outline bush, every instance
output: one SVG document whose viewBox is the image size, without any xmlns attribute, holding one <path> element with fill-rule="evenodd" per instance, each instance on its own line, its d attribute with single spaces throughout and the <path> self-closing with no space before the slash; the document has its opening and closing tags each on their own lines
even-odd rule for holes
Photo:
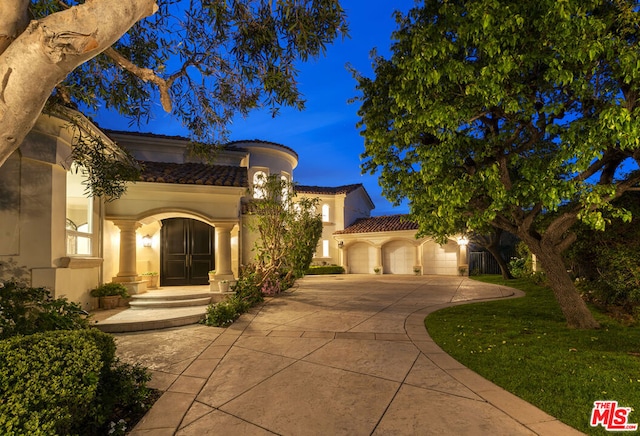
<svg viewBox="0 0 640 436">
<path fill-rule="evenodd" d="M 233 296 L 221 302 L 209 305 L 203 323 L 209 326 L 226 327 L 230 325 L 243 313 L 250 307 L 248 303 L 240 299 L 237 296 Z"/>
<path fill-rule="evenodd" d="M 264 297 L 259 286 L 260 286 L 261 276 L 257 271 L 256 266 L 252 264 L 247 266 L 243 266 L 240 272 L 239 279 L 233 287 L 232 289 L 235 293 L 237 298 L 247 303 L 251 307 L 264 301 Z"/>
<path fill-rule="evenodd" d="M 93 329 L 43 332 L 27 336 L 18 336 L 0 341 L 0 399 L 0 433 L 4 435 L 100 435 L 109 433 L 110 422 L 123 415 L 123 410 L 128 414 L 148 410 L 149 391 L 145 385 L 150 378 L 147 371 L 139 367 L 119 363 L 115 357 L 115 342 L 112 336 Z"/>
<path fill-rule="evenodd" d="M 4 398 L 0 405 L 0 433 L 7 435 L 14 434 L 80 434 L 77 424 L 87 417 L 97 392 L 101 374 L 108 360 L 103 359 L 115 352 L 115 346 L 101 351 L 100 346 L 105 343 L 103 333 L 92 330 L 79 330 L 70 332 L 45 332 L 23 337 L 17 336 L 0 342 L 0 354 L 4 357 L 0 361 L 0 398 Z"/>
<path fill-rule="evenodd" d="M 243 313 L 253 306 L 264 301 L 263 290 L 261 284 L 262 276 L 257 270 L 255 265 L 250 265 L 242 267 L 239 279 L 233 287 L 235 294 L 231 297 L 221 302 L 209 305 L 202 323 L 209 326 L 226 327 L 230 325 Z"/>
<path fill-rule="evenodd" d="M 345 272 L 344 268 L 340 266 L 332 265 L 328 265 L 326 266 L 310 266 L 306 273 L 308 275 L 321 275 L 340 274 L 344 274 Z"/>
<path fill-rule="evenodd" d="M 128 292 L 125 286 L 121 283 L 106 283 L 90 291 L 92 297 L 118 296 L 124 298 L 128 298 L 129 296 Z"/>
<path fill-rule="evenodd" d="M 88 328 L 89 324 L 85 317 L 86 314 L 78 303 L 69 302 L 66 298 L 53 299 L 49 291 L 44 288 L 33 288 L 13 282 L 8 282 L 0 285 L 0 340 L 17 335 L 29 335 L 34 333 L 55 330 L 71 330 Z"/>
<path fill-rule="evenodd" d="M 576 225 L 572 230 L 577 234 L 578 239 L 566 254 L 567 261 L 574 273 L 584 297 L 591 302 L 604 307 L 613 313 L 631 317 L 640 320 L 640 268 L 637 261 L 640 256 L 640 227 L 637 222 L 640 215 L 640 192 L 629 192 L 614 202 L 615 206 L 624 208 L 633 214 L 633 221 L 627 222 L 613 216 L 604 216 L 610 222 L 605 231 L 594 231 L 583 225 Z"/>
</svg>

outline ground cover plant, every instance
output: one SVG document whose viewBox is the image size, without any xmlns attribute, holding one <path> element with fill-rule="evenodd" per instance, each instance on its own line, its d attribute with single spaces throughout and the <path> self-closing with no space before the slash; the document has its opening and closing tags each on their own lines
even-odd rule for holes
<svg viewBox="0 0 640 436">
<path fill-rule="evenodd" d="M 456 306 L 433 313 L 426 318 L 425 323 L 430 335 L 443 349 L 457 360 L 479 374 L 573 427 L 589 434 L 608 434 L 602 427 L 592 428 L 588 423 L 595 400 L 615 400 L 621 406 L 634 408 L 629 417 L 630 424 L 640 422 L 640 326 L 625 326 L 599 313 L 594 314 L 602 326 L 597 330 L 580 330 L 567 328 L 563 315 L 550 290 L 525 278 L 506 282 L 498 276 L 481 276 L 482 280 L 517 288 L 527 292 L 523 298 Z"/>
</svg>

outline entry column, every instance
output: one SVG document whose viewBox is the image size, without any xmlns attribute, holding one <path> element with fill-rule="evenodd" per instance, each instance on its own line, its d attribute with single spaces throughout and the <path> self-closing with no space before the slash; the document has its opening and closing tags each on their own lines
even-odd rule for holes
<svg viewBox="0 0 640 436">
<path fill-rule="evenodd" d="M 113 281 L 125 284 L 131 294 L 146 292 L 146 282 L 140 280 L 140 278 L 137 274 L 136 263 L 136 231 L 142 224 L 134 220 L 114 220 L 113 222 L 120 230 L 119 265 L 119 270 L 117 276 L 113 277 Z"/>
<path fill-rule="evenodd" d="M 234 223 L 214 223 L 216 238 L 216 249 L 215 253 L 216 269 L 216 280 L 235 280 L 231 267 L 232 265 L 231 252 L 231 231 L 234 227 Z"/>
</svg>

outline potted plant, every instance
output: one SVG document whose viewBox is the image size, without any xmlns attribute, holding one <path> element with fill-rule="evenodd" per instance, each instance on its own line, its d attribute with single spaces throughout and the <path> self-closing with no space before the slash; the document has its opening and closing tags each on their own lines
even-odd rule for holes
<svg viewBox="0 0 640 436">
<path fill-rule="evenodd" d="M 100 307 L 104 309 L 112 309 L 118 306 L 120 298 L 128 298 L 129 295 L 125 286 L 121 283 L 106 283 L 90 291 L 90 295 L 93 297 L 98 297 L 99 301 Z"/>
<path fill-rule="evenodd" d="M 149 283 L 148 288 L 151 289 L 157 289 L 158 287 L 158 280 L 159 276 L 158 272 L 144 272 L 146 273 L 142 273 L 142 275 Z"/>
<path fill-rule="evenodd" d="M 414 266 L 413 269 L 414 274 L 417 275 L 421 275 L 421 267 L 419 266 Z"/>
<path fill-rule="evenodd" d="M 225 292 L 229 292 L 229 281 L 227 280 L 220 280 L 222 281 L 218 282 L 219 291 L 225 293 Z"/>
<path fill-rule="evenodd" d="M 374 267 L 376 268 L 373 268 L 374 273 L 376 274 L 380 274 L 381 270 L 379 267 Z"/>
<path fill-rule="evenodd" d="M 216 270 L 211 270 L 208 272 L 209 280 L 210 281 L 214 281 L 215 279 Z"/>
</svg>

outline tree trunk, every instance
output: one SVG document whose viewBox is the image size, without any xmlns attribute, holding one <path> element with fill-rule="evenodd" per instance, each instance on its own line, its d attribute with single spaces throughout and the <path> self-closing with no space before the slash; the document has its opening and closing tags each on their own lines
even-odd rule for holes
<svg viewBox="0 0 640 436">
<path fill-rule="evenodd" d="M 43 19 L 31 22 L 28 26 L 0 55 L 0 167 L 19 146 L 36 121 L 53 89 L 59 83 L 76 67 L 97 55 L 112 45 L 138 21 L 158 10 L 155 0 L 92 0 L 66 10 L 52 14 Z M 8 17 L 0 17 L 0 21 L 4 21 Z M 4 28 L 8 25 L 4 23 L 0 28 Z"/>
<path fill-rule="evenodd" d="M 548 247 L 540 245 L 536 249 L 531 251 L 538 257 L 547 276 L 547 279 L 566 319 L 569 327 L 577 329 L 596 329 L 600 327 L 599 323 L 595 319 L 584 301 L 579 294 L 574 284 L 566 270 L 561 254 Z"/>
<path fill-rule="evenodd" d="M 485 247 L 490 254 L 494 257 L 500 267 L 503 279 L 508 280 L 514 279 L 506 262 L 502 257 L 500 251 L 498 247 L 493 245 L 488 245 L 490 246 Z"/>
</svg>

